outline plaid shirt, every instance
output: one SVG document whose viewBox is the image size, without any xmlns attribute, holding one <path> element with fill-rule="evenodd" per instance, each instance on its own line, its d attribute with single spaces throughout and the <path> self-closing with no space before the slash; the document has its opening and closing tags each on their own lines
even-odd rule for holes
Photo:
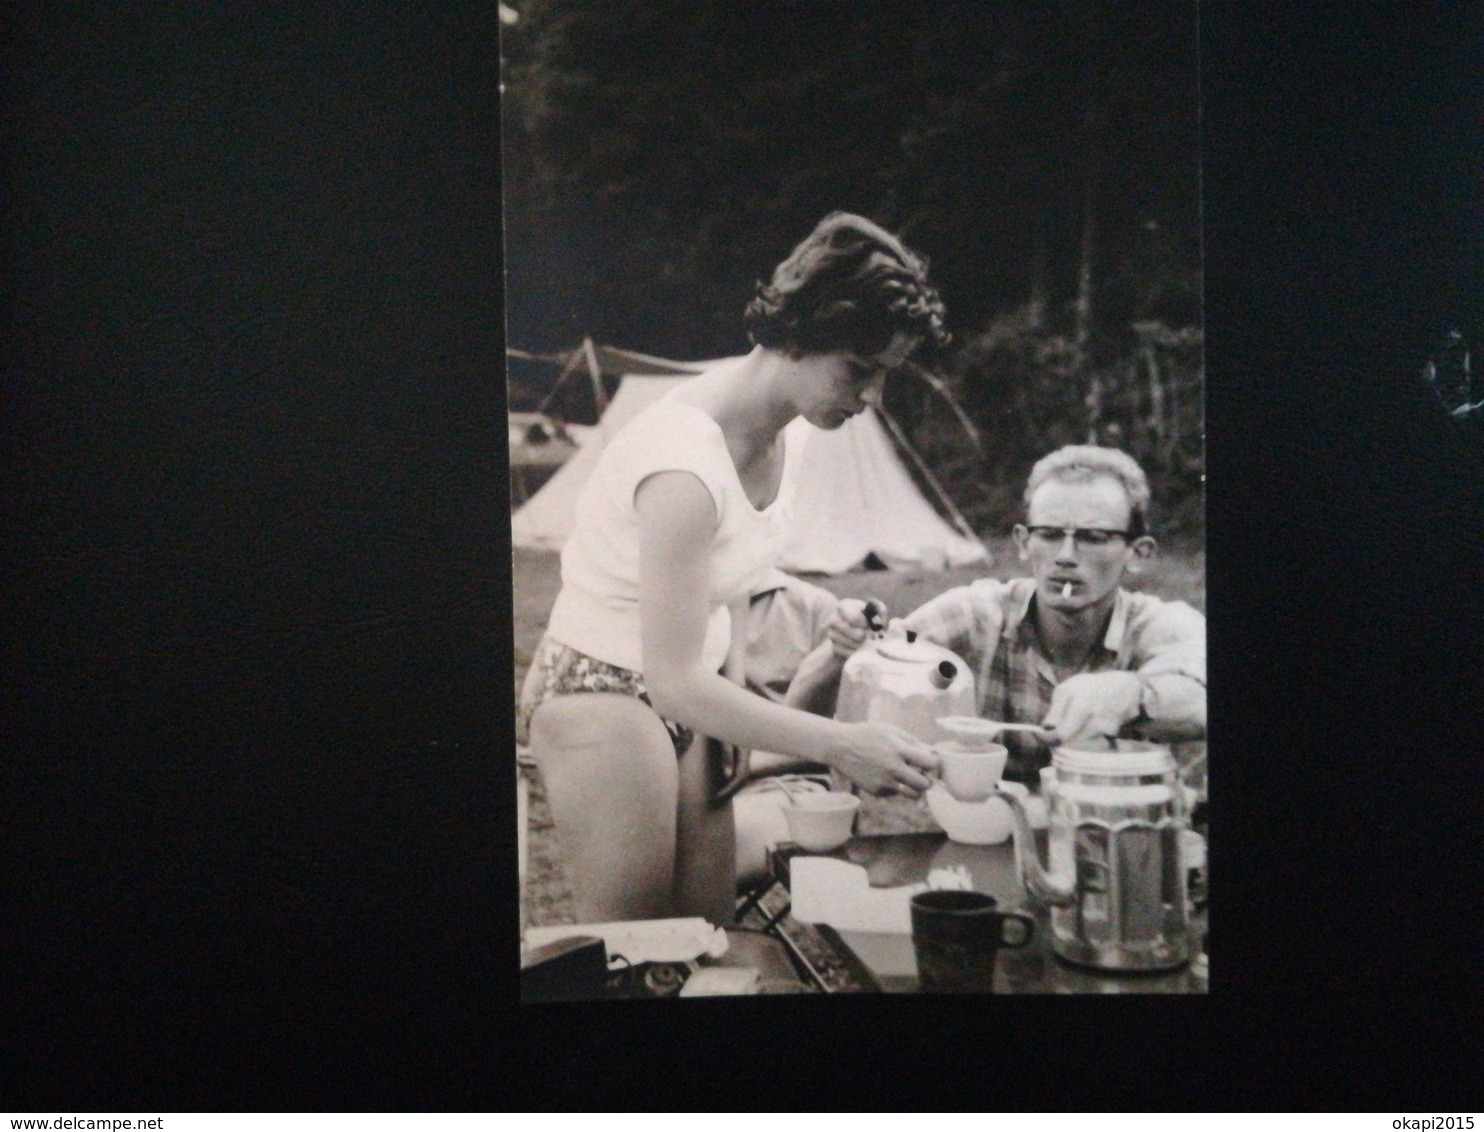
<svg viewBox="0 0 1484 1132">
<path fill-rule="evenodd" d="M 1041 723 L 1048 711 L 1058 681 L 1051 661 L 1042 650 L 1034 622 L 1028 615 L 1035 589 L 1034 578 L 1006 580 L 983 579 L 945 592 L 902 620 L 905 627 L 964 658 L 975 674 L 979 716 L 1004 722 Z M 1197 703 L 1203 722 L 1206 673 L 1204 617 L 1188 605 L 1119 589 L 1105 635 L 1080 672 L 1137 671 L 1145 676 L 1179 675 L 1190 679 L 1185 695 L 1159 699 L 1150 711 L 1151 719 L 1192 723 Z M 1014 732 L 1001 738 L 1010 752 L 1004 777 L 1029 784 L 1036 783 L 1038 769 L 1050 763 L 1050 749 L 1036 737 Z"/>
</svg>

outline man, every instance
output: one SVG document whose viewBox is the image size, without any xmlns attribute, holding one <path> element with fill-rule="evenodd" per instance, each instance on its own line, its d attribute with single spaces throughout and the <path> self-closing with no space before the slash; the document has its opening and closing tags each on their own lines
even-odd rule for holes
<svg viewBox="0 0 1484 1132">
<path fill-rule="evenodd" d="M 1142 470 L 1128 454 L 1112 448 L 1070 445 L 1047 456 L 1034 466 L 1025 491 L 1025 522 L 1014 527 L 1014 544 L 1032 576 L 1004 581 L 985 579 L 946 592 L 891 626 L 893 631 L 909 630 L 960 655 L 975 672 L 979 715 L 999 721 L 1044 724 L 1064 743 L 1100 746 L 1114 736 L 1170 743 L 1204 738 L 1206 721 L 1205 619 L 1193 607 L 1122 588 L 1126 577 L 1139 573 L 1157 549 L 1148 529 L 1149 486 Z M 820 646 L 805 669 L 817 683 L 834 657 L 832 676 L 837 682 L 842 654 L 866 641 L 868 630 L 863 602 L 845 601 L 829 627 L 830 644 Z M 1041 738 L 1009 732 L 1001 739 L 1010 750 L 1005 777 L 1034 785 L 1038 770 L 1050 762 L 1050 748 Z M 789 698 L 818 697 L 817 689 L 798 686 Z"/>
<path fill-rule="evenodd" d="M 826 640 L 826 633 L 839 609 L 839 600 L 830 592 L 777 569 L 769 569 L 754 583 L 745 615 L 735 610 L 742 623 L 734 619 L 733 633 L 740 650 L 740 672 L 732 671 L 732 677 L 755 693 L 775 702 L 784 703 L 805 659 Z M 748 779 L 789 772 L 823 771 L 822 765 L 772 752 L 753 751 L 741 773 Z M 791 705 L 808 709 L 814 705 L 795 703 Z"/>
<path fill-rule="evenodd" d="M 749 689 L 776 702 L 782 703 L 803 659 L 822 642 L 838 606 L 838 600 L 831 592 L 776 569 L 770 569 L 756 582 L 751 591 L 747 625 L 740 631 L 744 644 L 744 675 Z"/>
</svg>

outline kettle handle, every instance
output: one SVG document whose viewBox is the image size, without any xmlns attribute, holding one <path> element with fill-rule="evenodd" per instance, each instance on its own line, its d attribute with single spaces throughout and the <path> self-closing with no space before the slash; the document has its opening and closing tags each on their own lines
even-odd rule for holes
<svg viewBox="0 0 1484 1132">
<path fill-rule="evenodd" d="M 1035 933 L 1035 923 L 1031 918 L 1020 913 L 1008 912 L 1001 913 L 1000 942 L 1001 946 L 1012 949 L 1021 948 L 1030 943 Z M 1018 939 L 1014 940 L 1005 937 L 1005 928 L 1012 922 L 1017 923 L 1022 929 Z"/>
</svg>

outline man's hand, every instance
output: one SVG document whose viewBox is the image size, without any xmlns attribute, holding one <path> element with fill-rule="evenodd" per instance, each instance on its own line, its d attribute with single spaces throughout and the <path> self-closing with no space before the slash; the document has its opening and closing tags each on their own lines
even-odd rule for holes
<svg viewBox="0 0 1484 1132">
<path fill-rule="evenodd" d="M 869 601 L 847 598 L 840 601 L 826 629 L 826 635 L 830 642 L 834 655 L 842 660 L 850 657 L 871 638 L 873 623 L 877 625 L 885 624 L 886 610 L 883 603 L 875 599 Z"/>
<path fill-rule="evenodd" d="M 1143 685 L 1136 673 L 1121 672 L 1079 673 L 1056 686 L 1043 726 L 1055 728 L 1064 743 L 1071 744 L 1088 741 L 1099 743 L 1106 737 L 1116 737 L 1125 725 L 1137 718 L 1140 713 Z"/>
</svg>

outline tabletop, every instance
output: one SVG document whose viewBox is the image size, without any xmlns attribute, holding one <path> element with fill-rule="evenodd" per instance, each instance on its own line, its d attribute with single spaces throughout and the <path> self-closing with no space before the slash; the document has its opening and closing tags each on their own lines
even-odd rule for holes
<svg viewBox="0 0 1484 1132">
<path fill-rule="evenodd" d="M 864 867 L 872 887 L 888 887 L 926 882 L 930 870 L 960 867 L 968 871 L 973 889 L 996 897 L 1002 909 L 1024 913 L 1035 919 L 1036 933 L 1028 947 L 1000 949 L 994 986 L 997 993 L 1189 994 L 1207 992 L 1207 982 L 1188 967 L 1159 973 L 1109 973 L 1076 967 L 1057 958 L 1050 950 L 1050 925 L 1047 910 L 1028 895 L 1021 881 L 1013 841 L 981 846 L 956 843 L 938 832 L 856 837 L 829 856 Z M 912 994 L 918 990 L 915 954 L 909 934 L 840 931 L 818 923 L 813 930 L 838 952 L 840 961 L 854 970 L 862 989 Z M 774 877 L 786 887 L 789 881 L 789 861 L 805 852 L 787 841 L 774 848 L 769 859 Z M 1204 911 L 1192 916 L 1192 929 L 1200 939 L 1206 931 Z M 1038 848 L 1044 852 L 1044 835 L 1039 835 Z"/>
</svg>

